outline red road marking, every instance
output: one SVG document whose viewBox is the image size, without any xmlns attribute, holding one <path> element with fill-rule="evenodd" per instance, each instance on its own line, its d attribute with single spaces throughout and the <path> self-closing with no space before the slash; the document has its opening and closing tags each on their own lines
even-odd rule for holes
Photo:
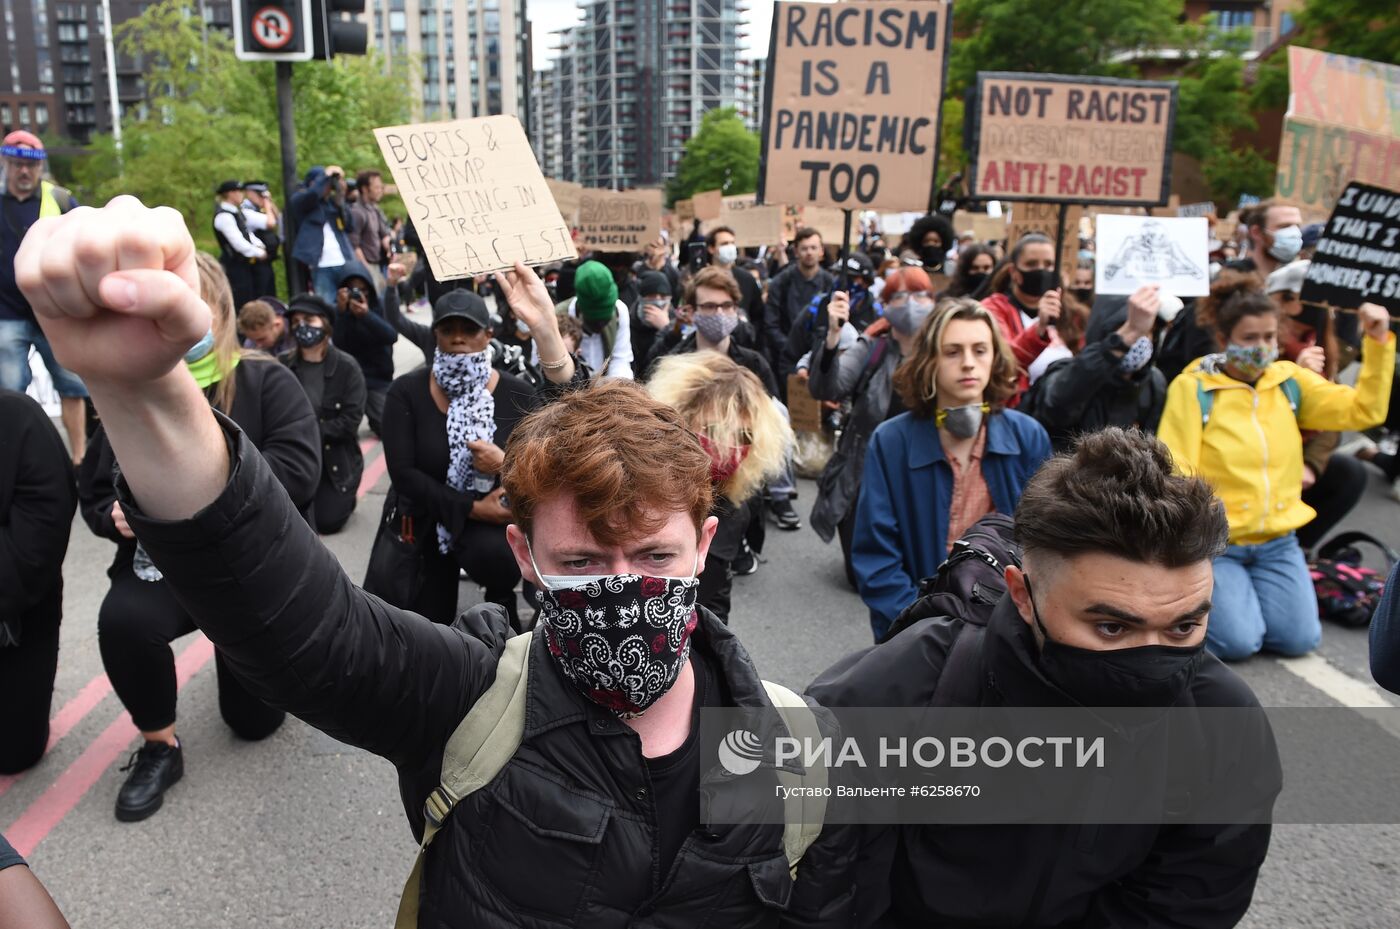
<svg viewBox="0 0 1400 929">
<path fill-rule="evenodd" d="M 64 705 L 51 721 L 49 738 L 45 750 L 46 754 L 92 710 L 102 702 L 111 690 L 110 682 L 105 673 L 94 678 L 73 698 Z M 4 794 L 22 775 L 11 775 L 0 778 L 0 797 Z"/>
<path fill-rule="evenodd" d="M 71 810 L 139 733 L 131 723 L 129 713 L 123 712 L 21 815 L 3 834 L 20 853 L 27 857 L 37 845 Z M 94 678 L 73 698 L 66 703 L 52 721 L 46 753 L 103 701 L 112 689 L 105 672 Z M 176 660 L 177 691 L 208 663 L 213 654 L 212 644 L 199 633 L 196 640 Z M 387 472 L 387 461 L 381 452 L 365 469 L 357 495 L 361 500 Z M 0 777 L 0 796 L 7 792 L 24 774 Z M 361 441 L 361 452 L 367 454 L 380 442 L 372 437 Z"/>
<path fill-rule="evenodd" d="M 357 498 L 363 498 L 378 482 L 387 470 L 387 463 L 386 456 L 382 453 L 366 465 L 357 494 Z"/>
<path fill-rule="evenodd" d="M 125 710 L 3 833 L 21 855 L 29 857 L 34 849 L 77 804 L 117 758 L 128 751 L 132 740 L 139 735 Z M 214 653 L 212 644 L 199 634 L 195 641 L 183 651 L 176 661 L 177 692 L 210 661 Z"/>
</svg>

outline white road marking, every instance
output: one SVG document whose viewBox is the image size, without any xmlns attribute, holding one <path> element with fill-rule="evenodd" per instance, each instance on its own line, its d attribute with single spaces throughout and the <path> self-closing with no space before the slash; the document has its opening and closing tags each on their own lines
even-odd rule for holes
<svg viewBox="0 0 1400 929">
<path fill-rule="evenodd" d="M 1310 654 L 1302 657 L 1276 659 L 1281 666 L 1311 686 L 1344 706 L 1356 708 L 1391 708 L 1395 706 L 1380 689 L 1370 682 L 1359 680 L 1343 672 L 1319 655 Z"/>
</svg>

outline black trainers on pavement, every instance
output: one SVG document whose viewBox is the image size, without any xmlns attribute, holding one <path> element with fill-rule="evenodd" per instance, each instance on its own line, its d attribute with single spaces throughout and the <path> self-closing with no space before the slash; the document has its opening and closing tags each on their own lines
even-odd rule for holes
<svg viewBox="0 0 1400 929">
<path fill-rule="evenodd" d="M 773 499 L 768 502 L 768 510 L 779 528 L 786 531 L 793 531 L 801 528 L 801 521 L 790 500 L 785 499 Z"/>
<path fill-rule="evenodd" d="M 746 541 L 741 541 L 741 551 L 731 564 L 731 570 L 735 576 L 747 576 L 755 574 L 758 569 L 758 560 Z"/>
<path fill-rule="evenodd" d="M 183 777 L 183 762 L 182 747 L 147 741 L 120 770 L 131 772 L 119 791 L 115 809 L 116 819 L 125 822 L 134 822 L 146 819 L 161 808 L 165 791 Z"/>
</svg>

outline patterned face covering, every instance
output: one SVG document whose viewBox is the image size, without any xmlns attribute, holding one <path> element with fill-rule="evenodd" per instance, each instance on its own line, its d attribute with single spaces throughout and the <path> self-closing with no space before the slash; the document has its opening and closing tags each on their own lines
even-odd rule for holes
<svg viewBox="0 0 1400 929">
<path fill-rule="evenodd" d="M 545 586 L 539 593 L 539 614 L 548 649 L 561 671 L 587 699 L 627 719 L 641 714 L 672 688 L 688 660 L 692 635 L 697 623 L 698 578 L 672 578 L 628 574 L 593 576 L 548 576 L 535 569 Z"/>
<path fill-rule="evenodd" d="M 487 388 L 491 371 L 488 351 L 463 354 L 445 353 L 439 348 L 435 355 L 432 371 L 433 377 L 449 399 L 447 426 L 450 459 L 447 477 L 448 486 L 465 493 L 476 479 L 471 450 L 467 446 L 468 441 L 493 441 L 495 433 L 494 398 Z M 445 526 L 439 524 L 437 528 L 439 551 L 444 554 L 451 551 L 453 539 Z"/>
<path fill-rule="evenodd" d="M 1245 381 L 1252 383 L 1257 380 L 1269 366 L 1278 359 L 1278 347 L 1260 345 L 1244 346 L 1231 343 L 1226 348 L 1226 359 L 1228 364 L 1233 367 Z"/>
</svg>

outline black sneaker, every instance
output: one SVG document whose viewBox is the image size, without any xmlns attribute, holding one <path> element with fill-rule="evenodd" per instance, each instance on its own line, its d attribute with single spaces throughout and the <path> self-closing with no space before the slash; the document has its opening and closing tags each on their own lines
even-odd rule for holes
<svg viewBox="0 0 1400 929">
<path fill-rule="evenodd" d="M 790 500 L 785 499 L 773 499 L 768 502 L 768 512 L 780 529 L 787 531 L 793 531 L 801 528 L 801 521 Z"/>
<path fill-rule="evenodd" d="M 115 811 L 116 819 L 125 822 L 136 822 L 148 818 L 161 808 L 165 791 L 183 777 L 183 762 L 182 747 L 149 741 L 133 754 L 121 771 L 132 771 L 119 790 Z"/>
<path fill-rule="evenodd" d="M 743 541 L 739 555 L 731 562 L 731 570 L 735 576 L 747 576 L 755 574 L 758 569 L 758 560 L 746 541 Z"/>
</svg>

